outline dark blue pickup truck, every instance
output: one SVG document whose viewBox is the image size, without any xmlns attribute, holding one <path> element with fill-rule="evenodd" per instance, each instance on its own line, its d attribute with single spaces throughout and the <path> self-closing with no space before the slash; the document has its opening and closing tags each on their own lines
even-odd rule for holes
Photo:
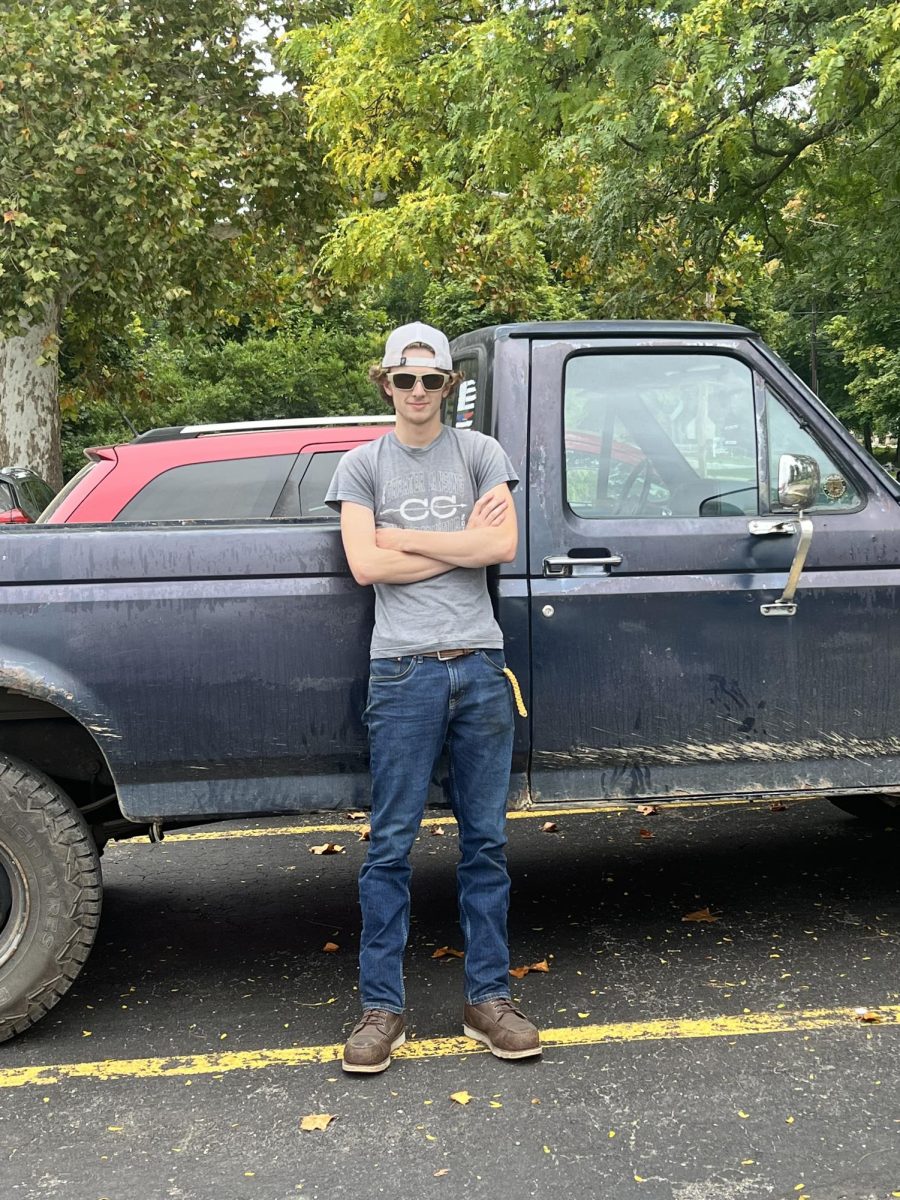
<svg viewBox="0 0 900 1200">
<path fill-rule="evenodd" d="M 510 803 L 519 808 L 547 803 L 816 793 L 864 816 L 889 818 L 900 788 L 900 699 L 896 631 L 900 569 L 900 488 L 754 333 L 729 325 L 658 322 L 514 324 L 476 331 L 454 342 L 455 362 L 467 376 L 445 417 L 496 435 L 523 479 L 515 494 L 521 538 L 517 558 L 494 572 L 493 589 L 510 663 L 522 686 L 529 717 L 518 722 Z M 27 1028 L 65 992 L 88 955 L 101 910 L 99 855 L 106 841 L 206 820 L 364 806 L 368 795 L 366 742 L 362 725 L 373 595 L 353 583 L 335 519 L 19 526 L 0 532 L 0 1040 Z M 290 477 L 299 484 L 308 465 L 300 457 Z M 466 612 L 459 612 L 460 644 L 466 642 Z"/>
</svg>

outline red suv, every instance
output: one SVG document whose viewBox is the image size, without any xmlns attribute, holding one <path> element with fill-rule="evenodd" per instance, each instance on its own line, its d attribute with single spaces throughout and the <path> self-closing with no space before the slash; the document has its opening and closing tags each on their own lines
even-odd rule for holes
<svg viewBox="0 0 900 1200">
<path fill-rule="evenodd" d="M 318 517 L 332 515 L 323 500 L 339 458 L 351 447 L 384 435 L 395 419 L 390 415 L 382 417 L 355 416 L 172 427 L 150 430 L 126 444 L 85 450 L 89 463 L 74 476 L 39 517 L 40 523 L 117 522 Z"/>
</svg>

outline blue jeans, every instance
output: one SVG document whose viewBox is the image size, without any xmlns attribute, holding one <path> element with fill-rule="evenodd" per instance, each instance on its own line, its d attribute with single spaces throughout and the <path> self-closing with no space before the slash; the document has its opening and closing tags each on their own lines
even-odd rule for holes
<svg viewBox="0 0 900 1200">
<path fill-rule="evenodd" d="M 501 650 L 482 650 L 446 661 L 420 656 L 372 660 L 365 720 L 369 735 L 372 783 L 371 831 L 367 855 L 359 876 L 362 929 L 360 953 L 360 997 L 364 1009 L 375 1008 L 398 1013 L 404 1010 L 403 958 L 409 931 L 411 850 L 422 819 L 433 767 L 446 741 L 448 745 L 451 807 L 458 824 L 460 855 L 457 871 L 458 900 L 465 947 L 465 997 L 471 1004 L 509 996 L 507 922 L 510 883 L 506 863 L 506 804 L 510 774 L 514 719 L 511 685 L 503 674 L 504 656 Z"/>
</svg>

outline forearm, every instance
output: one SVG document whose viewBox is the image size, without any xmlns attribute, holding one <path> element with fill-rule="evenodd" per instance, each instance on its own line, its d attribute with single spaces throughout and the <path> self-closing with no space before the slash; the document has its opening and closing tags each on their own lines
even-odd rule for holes
<svg viewBox="0 0 900 1200">
<path fill-rule="evenodd" d="M 510 561 L 515 557 L 516 543 L 514 535 L 504 528 L 480 527 L 447 533 L 409 530 L 402 531 L 402 549 L 408 553 L 460 567 L 481 567 Z"/>
<path fill-rule="evenodd" d="M 354 572 L 355 577 L 360 584 L 371 584 L 380 583 L 403 584 L 416 582 L 435 577 L 454 568 L 451 564 L 424 555 L 395 550 L 382 549 L 373 547 L 371 551 L 365 555 L 365 559 Z"/>
</svg>

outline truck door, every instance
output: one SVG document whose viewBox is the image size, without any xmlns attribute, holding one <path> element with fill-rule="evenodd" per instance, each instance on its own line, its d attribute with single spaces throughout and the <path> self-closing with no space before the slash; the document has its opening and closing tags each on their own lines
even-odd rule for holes
<svg viewBox="0 0 900 1200">
<path fill-rule="evenodd" d="M 532 668 L 532 789 L 540 800 L 735 795 L 800 791 L 845 792 L 900 784 L 900 711 L 895 630 L 900 556 L 897 490 L 855 446 L 833 418 L 753 338 L 535 340 L 532 344 L 529 530 Z M 777 466 L 784 453 L 811 455 L 818 463 L 822 486 L 812 515 L 813 536 L 793 616 L 762 614 L 782 593 L 799 539 L 778 529 Z"/>
</svg>

